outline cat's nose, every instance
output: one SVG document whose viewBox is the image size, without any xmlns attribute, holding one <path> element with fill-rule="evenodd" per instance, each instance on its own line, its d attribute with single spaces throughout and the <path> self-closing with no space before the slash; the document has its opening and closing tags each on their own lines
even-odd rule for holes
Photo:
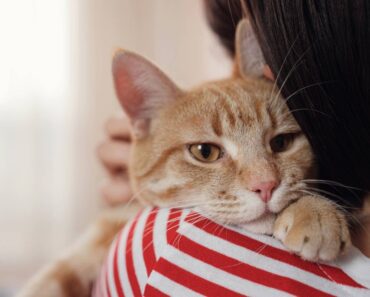
<svg viewBox="0 0 370 297">
<path fill-rule="evenodd" d="M 252 191 L 258 194 L 262 200 L 262 201 L 266 203 L 271 199 L 273 192 L 277 187 L 278 186 L 278 182 L 275 180 L 270 180 L 272 181 L 262 182 L 258 182 L 253 185 L 250 189 Z"/>
</svg>

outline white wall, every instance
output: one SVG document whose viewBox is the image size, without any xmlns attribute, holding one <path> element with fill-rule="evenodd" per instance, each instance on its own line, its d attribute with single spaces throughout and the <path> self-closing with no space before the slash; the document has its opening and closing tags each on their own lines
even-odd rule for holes
<svg viewBox="0 0 370 297">
<path fill-rule="evenodd" d="M 208 79 L 226 76 L 230 70 L 230 63 L 206 26 L 200 0 L 15 0 L 0 3 L 0 82 L 0 135 L 0 287 L 16 286 L 36 269 L 56 255 L 75 238 L 99 209 L 100 201 L 98 186 L 103 174 L 95 155 L 96 144 L 103 138 L 102 127 L 108 116 L 119 111 L 115 98 L 110 75 L 110 62 L 112 54 L 117 47 L 133 50 L 151 59 L 183 87 L 189 87 Z"/>
</svg>

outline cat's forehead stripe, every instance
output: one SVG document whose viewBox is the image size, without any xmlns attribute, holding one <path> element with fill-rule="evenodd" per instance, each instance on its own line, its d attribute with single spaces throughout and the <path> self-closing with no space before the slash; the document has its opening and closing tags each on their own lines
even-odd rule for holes
<svg viewBox="0 0 370 297">
<path fill-rule="evenodd" d="M 252 121 L 255 122 L 263 123 L 266 117 L 266 112 L 268 97 L 266 92 L 258 91 L 252 93 L 235 82 L 233 82 L 229 85 L 221 86 L 214 84 L 208 87 L 213 95 L 216 95 L 218 99 L 219 110 L 225 112 L 230 124 L 231 128 L 235 127 L 237 121 L 242 120 L 245 125 L 249 126 Z"/>
<path fill-rule="evenodd" d="M 215 112 L 212 118 L 211 125 L 213 131 L 218 137 L 222 136 L 223 132 L 222 125 L 220 119 L 219 113 L 217 112 Z"/>
<path fill-rule="evenodd" d="M 227 152 L 232 158 L 232 159 L 236 159 L 238 154 L 238 146 L 231 140 L 225 137 L 223 137 L 222 140 L 223 145 Z"/>
<path fill-rule="evenodd" d="M 212 116 L 211 121 L 211 126 L 215 134 L 220 137 L 223 136 L 224 126 L 228 126 L 233 129 L 237 125 L 238 116 L 237 107 L 235 103 L 235 99 L 226 92 L 216 85 L 214 85 L 209 87 L 208 91 L 211 95 L 217 97 L 216 105 L 216 109 Z"/>
</svg>

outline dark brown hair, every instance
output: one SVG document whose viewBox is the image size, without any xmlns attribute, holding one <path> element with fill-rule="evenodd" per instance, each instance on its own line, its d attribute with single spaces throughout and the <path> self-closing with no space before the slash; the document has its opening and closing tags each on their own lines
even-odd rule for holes
<svg viewBox="0 0 370 297">
<path fill-rule="evenodd" d="M 205 0 L 207 18 L 211 27 L 232 57 L 234 53 L 234 39 L 236 25 L 243 16 L 242 11 L 246 10 L 258 37 L 266 60 L 271 69 L 291 111 L 311 143 L 319 166 L 320 192 L 345 206 L 361 207 L 364 193 L 370 189 L 370 0 L 276 0 L 272 1 L 246 0 Z"/>
</svg>

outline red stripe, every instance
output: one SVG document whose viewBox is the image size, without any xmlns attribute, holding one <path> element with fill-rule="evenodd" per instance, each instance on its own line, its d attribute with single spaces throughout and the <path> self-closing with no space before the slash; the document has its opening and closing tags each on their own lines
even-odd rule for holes
<svg viewBox="0 0 370 297">
<path fill-rule="evenodd" d="M 322 269 L 315 263 L 306 261 L 286 251 L 267 245 L 266 244 L 241 234 L 224 226 L 221 232 L 215 232 L 221 226 L 216 223 L 207 219 L 202 221 L 198 220 L 194 222 L 190 219 L 186 218 L 186 221 L 214 236 L 221 238 L 227 241 L 249 250 L 256 251 L 260 254 L 291 265 L 329 280 L 341 284 L 358 288 L 365 288 L 359 284 L 338 268 L 322 264 L 320 264 Z"/>
<path fill-rule="evenodd" d="M 296 295 L 300 295 L 304 292 L 306 296 L 334 296 L 316 289 L 298 281 L 293 279 L 275 274 L 255 267 L 241 262 L 237 260 L 214 251 L 206 247 L 201 245 L 186 237 L 186 235 L 181 235 L 181 245 L 172 245 L 176 248 L 187 254 L 213 266 L 221 270 L 240 277 L 265 286 L 273 288 Z"/>
<path fill-rule="evenodd" d="M 170 296 L 162 292 L 148 284 L 145 289 L 144 296 L 147 297 L 168 297 Z"/>
<path fill-rule="evenodd" d="M 156 260 L 156 259 L 153 242 L 153 229 L 156 218 L 158 211 L 157 207 L 156 208 L 152 210 L 147 218 L 144 229 L 144 233 L 142 241 L 143 255 L 147 273 L 149 276 L 155 264 Z"/>
<path fill-rule="evenodd" d="M 167 243 L 171 242 L 175 239 L 176 239 L 178 235 L 177 230 L 179 225 L 180 219 L 182 212 L 182 210 L 176 209 L 171 209 L 168 217 L 167 224 L 166 235 L 167 239 Z"/>
<path fill-rule="evenodd" d="M 142 296 L 141 292 L 136 275 L 136 274 L 133 261 L 133 251 L 132 246 L 133 236 L 139 216 L 140 215 L 138 215 L 133 222 L 131 227 L 127 236 L 127 241 L 125 253 L 126 257 L 126 266 L 128 278 L 134 297 L 138 297 Z"/>
<path fill-rule="evenodd" d="M 327 277 L 336 283 L 354 287 L 356 288 L 360 288 L 364 289 L 365 287 L 359 284 L 339 268 L 323 264 L 318 264 L 321 269 Z"/>
<path fill-rule="evenodd" d="M 115 244 L 114 251 L 113 265 L 114 265 L 113 269 L 115 270 L 113 271 L 114 277 L 114 281 L 116 289 L 117 295 L 120 297 L 124 297 L 123 289 L 122 288 L 118 270 L 118 263 L 117 259 L 118 247 L 120 240 L 121 242 L 122 232 L 124 231 L 121 231 L 118 236 Z"/>
<path fill-rule="evenodd" d="M 170 262 L 163 258 L 161 258 L 155 268 L 156 271 L 165 276 L 173 281 L 201 294 L 207 296 L 219 296 L 238 297 L 245 296 L 230 290 L 222 286 L 197 276 L 194 274 Z"/>
</svg>

